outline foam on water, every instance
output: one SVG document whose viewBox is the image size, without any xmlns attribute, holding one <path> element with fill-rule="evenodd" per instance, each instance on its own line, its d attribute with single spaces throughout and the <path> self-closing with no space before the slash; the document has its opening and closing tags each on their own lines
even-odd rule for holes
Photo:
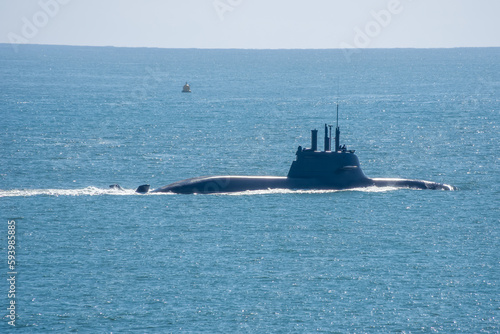
<svg viewBox="0 0 500 334">
<path fill-rule="evenodd" d="M 77 189 L 22 189 L 0 190 L 0 197 L 19 197 L 42 196 L 93 196 L 108 195 L 123 196 L 138 195 L 142 196 L 147 195 L 178 195 L 180 194 L 157 192 L 155 193 L 151 192 L 146 194 L 142 194 L 135 192 L 135 189 L 123 189 L 100 188 L 89 186 L 89 187 Z M 395 187 L 368 187 L 364 188 L 358 188 L 339 190 L 302 190 L 280 189 L 252 190 L 239 192 L 208 194 L 211 195 L 243 196 L 254 195 L 285 194 L 322 194 L 351 191 L 373 193 L 392 191 L 402 189 Z"/>
<path fill-rule="evenodd" d="M 110 195 L 117 195 L 121 196 L 126 195 L 138 195 L 134 189 L 107 189 L 94 187 L 90 187 L 75 189 L 20 189 L 4 190 L 0 190 L 0 197 L 19 197 L 42 196 L 87 196 Z"/>
</svg>

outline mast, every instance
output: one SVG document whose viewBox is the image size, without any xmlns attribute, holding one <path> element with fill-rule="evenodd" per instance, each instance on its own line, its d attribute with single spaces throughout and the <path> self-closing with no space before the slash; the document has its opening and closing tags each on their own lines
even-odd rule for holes
<svg viewBox="0 0 500 334">
<path fill-rule="evenodd" d="M 340 134 L 340 132 L 338 124 L 338 102 L 337 105 L 337 116 L 336 123 L 335 140 L 335 152 L 338 152 L 340 149 L 340 143 L 339 145 L 340 139 L 339 140 Z"/>
<path fill-rule="evenodd" d="M 338 103 L 337 101 L 336 108 L 336 112 L 337 110 L 336 117 L 336 126 L 338 129 Z"/>
<path fill-rule="evenodd" d="M 325 128 L 324 145 L 324 151 L 326 152 L 331 150 L 330 145 L 330 140 L 328 134 L 328 128 L 327 124 L 325 124 Z"/>
</svg>

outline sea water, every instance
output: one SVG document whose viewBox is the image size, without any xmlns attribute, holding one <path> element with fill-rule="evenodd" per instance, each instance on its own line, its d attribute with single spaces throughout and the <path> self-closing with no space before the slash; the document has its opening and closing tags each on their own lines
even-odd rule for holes
<svg viewBox="0 0 500 334">
<path fill-rule="evenodd" d="M 499 138 L 500 48 L 412 50 L 357 50 L 348 56 L 341 50 L 187 50 L 80 47 L 0 45 L 0 221 L 0 302 L 2 318 L 0 331 L 37 332 L 234 333 L 309 332 L 496 333 L 500 332 Z M 356 151 L 366 176 L 414 178 L 453 184 L 458 192 L 378 188 L 337 191 L 305 191 L 273 190 L 214 195 L 134 194 L 135 187 L 148 182 L 155 188 L 189 177 L 205 175 L 286 175 L 298 146 L 310 147 L 310 129 L 323 129 L 325 123 L 335 125 L 337 103 L 342 144 Z M 15 221 L 15 298 L 9 297 L 8 224 Z M 15 329 L 10 323 L 10 301 L 15 300 Z M 192 93 L 180 93 L 186 81 L 191 85 Z M 108 189 L 110 184 L 120 184 L 125 190 Z"/>
</svg>

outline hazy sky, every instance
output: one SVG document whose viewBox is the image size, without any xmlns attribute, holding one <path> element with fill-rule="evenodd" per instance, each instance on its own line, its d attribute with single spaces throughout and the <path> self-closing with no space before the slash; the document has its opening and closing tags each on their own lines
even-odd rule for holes
<svg viewBox="0 0 500 334">
<path fill-rule="evenodd" d="M 386 48 L 399 47 L 461 47 L 500 46 L 500 0 L 167 0 L 0 0 L 0 43 L 22 43 L 45 44 L 180 48 L 329 48 L 366 47 Z"/>
</svg>

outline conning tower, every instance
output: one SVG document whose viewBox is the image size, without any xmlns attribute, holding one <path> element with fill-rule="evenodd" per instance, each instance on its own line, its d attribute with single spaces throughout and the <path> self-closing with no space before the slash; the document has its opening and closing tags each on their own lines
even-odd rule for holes
<svg viewBox="0 0 500 334">
<path fill-rule="evenodd" d="M 311 148 L 303 148 L 299 146 L 296 154 L 297 158 L 292 163 L 287 177 L 295 179 L 315 179 L 324 181 L 329 185 L 341 186 L 345 184 L 359 181 L 363 183 L 367 179 L 361 169 L 358 157 L 354 154 L 355 150 L 347 150 L 345 145 L 340 146 L 340 132 L 338 124 L 338 104 L 337 107 L 337 123 L 335 131 L 335 147 L 333 151 L 331 148 L 331 130 L 332 126 L 325 124 L 324 147 L 324 151 L 318 151 L 317 144 L 317 134 L 318 130 L 315 129 L 311 131 Z"/>
</svg>

